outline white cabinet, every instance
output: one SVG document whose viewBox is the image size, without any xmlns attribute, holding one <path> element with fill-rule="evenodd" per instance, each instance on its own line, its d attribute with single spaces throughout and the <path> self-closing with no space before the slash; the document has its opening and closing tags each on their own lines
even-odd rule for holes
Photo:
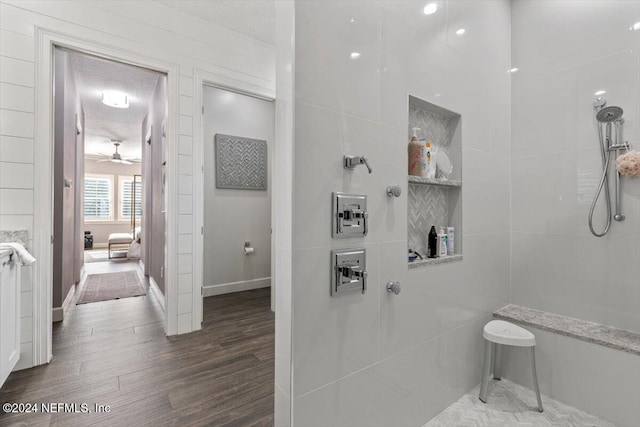
<svg viewBox="0 0 640 427">
<path fill-rule="evenodd" d="M 18 361 L 20 356 L 20 266 L 10 258 L 11 251 L 0 251 L 0 386 L 2 386 Z"/>
</svg>

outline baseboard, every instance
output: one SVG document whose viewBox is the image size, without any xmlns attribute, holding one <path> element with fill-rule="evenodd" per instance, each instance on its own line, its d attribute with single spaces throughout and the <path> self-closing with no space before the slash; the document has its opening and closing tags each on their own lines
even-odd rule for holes
<svg viewBox="0 0 640 427">
<path fill-rule="evenodd" d="M 149 276 L 149 282 L 150 284 L 149 289 L 151 294 L 153 294 L 160 304 L 164 312 L 165 310 L 165 298 L 163 294 L 159 288 L 153 277 Z"/>
<path fill-rule="evenodd" d="M 75 295 L 76 287 L 78 285 L 73 285 L 70 289 L 64 301 L 63 302 L 61 307 L 56 307 L 52 309 L 52 322 L 59 322 L 63 320 L 72 302 Z"/>
<path fill-rule="evenodd" d="M 203 287 L 203 296 L 206 297 L 230 293 L 250 290 L 268 287 L 271 287 L 271 277 L 264 277 L 266 278 L 261 278 L 249 280 L 216 285 L 208 285 Z"/>
</svg>

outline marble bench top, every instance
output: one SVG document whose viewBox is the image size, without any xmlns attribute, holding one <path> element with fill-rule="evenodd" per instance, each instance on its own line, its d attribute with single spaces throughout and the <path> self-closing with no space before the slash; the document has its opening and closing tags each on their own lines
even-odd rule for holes
<svg viewBox="0 0 640 427">
<path fill-rule="evenodd" d="M 500 319 L 513 322 L 585 341 L 634 354 L 640 355 L 640 333 L 608 326 L 588 321 L 573 318 L 558 314 L 551 313 L 510 304 L 494 312 L 494 317 Z"/>
</svg>

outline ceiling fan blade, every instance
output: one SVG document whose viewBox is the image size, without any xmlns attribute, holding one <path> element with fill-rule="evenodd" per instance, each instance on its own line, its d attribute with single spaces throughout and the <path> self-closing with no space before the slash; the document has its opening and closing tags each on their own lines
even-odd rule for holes
<svg viewBox="0 0 640 427">
<path fill-rule="evenodd" d="M 124 159 L 120 161 L 121 164 L 130 165 L 134 164 L 133 163 L 127 160 L 124 160 Z"/>
<path fill-rule="evenodd" d="M 106 159 L 97 160 L 96 162 L 108 162 L 112 160 L 110 158 L 106 158 Z"/>
</svg>

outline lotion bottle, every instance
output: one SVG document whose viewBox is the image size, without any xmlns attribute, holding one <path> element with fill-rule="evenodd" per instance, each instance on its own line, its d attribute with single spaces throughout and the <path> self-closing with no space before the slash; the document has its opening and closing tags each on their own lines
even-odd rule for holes
<svg viewBox="0 0 640 427">
<path fill-rule="evenodd" d="M 447 255 L 447 235 L 445 231 L 444 227 L 440 227 L 440 232 L 437 236 L 438 250 L 438 257 L 443 257 Z"/>
<path fill-rule="evenodd" d="M 409 142 L 408 147 L 408 174 L 413 176 L 417 176 L 419 177 L 423 175 L 423 169 L 422 165 L 424 154 L 424 147 L 420 142 L 417 137 L 417 132 L 420 131 L 420 128 L 416 127 L 412 128 L 413 134 Z"/>
<path fill-rule="evenodd" d="M 447 254 L 450 255 L 454 255 L 454 227 L 452 226 L 448 226 L 447 229 Z"/>
</svg>

